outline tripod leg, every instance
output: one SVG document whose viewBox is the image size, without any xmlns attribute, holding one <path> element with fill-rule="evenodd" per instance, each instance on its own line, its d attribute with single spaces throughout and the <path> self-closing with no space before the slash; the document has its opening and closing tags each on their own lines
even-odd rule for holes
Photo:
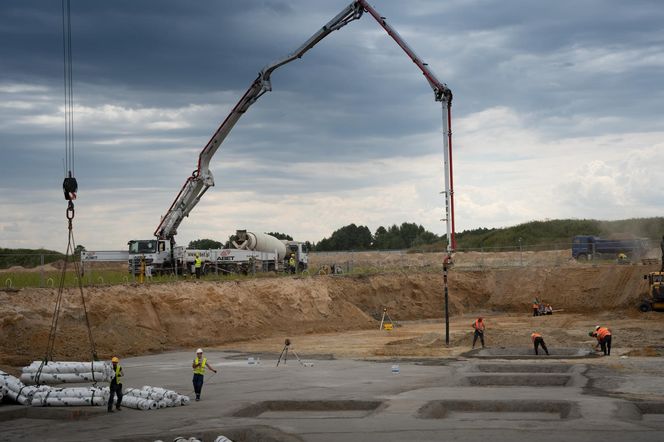
<svg viewBox="0 0 664 442">
<path fill-rule="evenodd" d="M 287 347 L 285 346 L 282 350 L 280 354 L 278 359 L 277 364 L 276 366 L 278 367 L 283 354 L 284 354 L 285 351 L 287 351 Z"/>
<path fill-rule="evenodd" d="M 288 346 L 286 346 L 285 351 L 284 362 L 285 366 L 287 364 L 288 352 Z"/>
<path fill-rule="evenodd" d="M 379 328 L 379 330 L 382 330 L 385 317 L 386 313 L 386 311 L 384 310 L 382 315 L 381 322 Z"/>
<path fill-rule="evenodd" d="M 299 356 L 295 351 L 296 350 L 292 350 L 292 352 L 296 357 L 301 366 L 304 366 L 304 364 L 301 360 Z"/>
</svg>

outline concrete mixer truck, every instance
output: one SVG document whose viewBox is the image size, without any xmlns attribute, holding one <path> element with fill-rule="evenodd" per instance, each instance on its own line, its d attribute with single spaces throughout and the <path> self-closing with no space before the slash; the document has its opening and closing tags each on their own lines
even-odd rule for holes
<svg viewBox="0 0 664 442">
<path fill-rule="evenodd" d="M 171 249 L 171 242 L 163 240 L 133 240 L 129 242 L 129 267 L 130 273 L 137 275 L 145 272 L 145 267 L 150 267 L 150 272 L 157 275 L 174 273 L 179 274 L 193 273 L 192 269 L 197 256 L 201 259 L 203 273 L 214 273 L 218 274 L 231 273 L 241 273 L 245 274 L 264 271 L 293 271 L 299 273 L 308 268 L 308 258 L 307 251 L 303 243 L 296 241 L 280 240 L 273 236 L 263 233 L 256 233 L 243 230 L 238 230 L 235 235 L 236 239 L 232 242 L 233 248 L 211 249 L 190 249 L 176 246 Z M 290 267 L 291 256 L 295 262 L 294 268 Z"/>
</svg>

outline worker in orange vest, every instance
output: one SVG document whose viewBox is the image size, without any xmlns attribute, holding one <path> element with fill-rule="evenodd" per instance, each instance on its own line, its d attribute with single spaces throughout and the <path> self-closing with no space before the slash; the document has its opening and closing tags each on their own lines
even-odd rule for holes
<svg viewBox="0 0 664 442">
<path fill-rule="evenodd" d="M 535 354 L 538 355 L 538 348 L 541 344 L 542 349 L 545 351 L 548 356 L 550 354 L 549 353 L 544 341 L 542 335 L 536 332 L 531 333 L 531 338 L 534 346 Z"/>
<path fill-rule="evenodd" d="M 536 297 L 533 302 L 532 309 L 533 307 L 533 316 L 538 316 L 539 314 L 539 308 L 540 302 Z"/>
<path fill-rule="evenodd" d="M 472 347 L 473 349 L 479 336 L 479 338 L 483 349 L 485 347 L 484 338 L 485 325 L 482 317 L 478 317 L 476 321 L 471 325 L 474 329 L 474 334 Z"/>
<path fill-rule="evenodd" d="M 602 352 L 606 356 L 610 355 L 611 347 L 612 335 L 610 329 L 604 327 L 600 327 L 599 325 L 595 327 L 595 331 L 591 332 L 589 335 L 594 337 L 597 339 L 598 343 L 601 347 Z"/>
</svg>

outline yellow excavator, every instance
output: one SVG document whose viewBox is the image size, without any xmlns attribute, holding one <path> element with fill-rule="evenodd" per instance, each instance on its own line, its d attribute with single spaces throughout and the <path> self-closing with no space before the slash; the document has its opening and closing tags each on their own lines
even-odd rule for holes
<svg viewBox="0 0 664 442">
<path fill-rule="evenodd" d="M 643 300 L 638 308 L 643 312 L 654 311 L 664 311 L 664 272 L 651 272 L 643 277 L 648 281 L 648 297 Z"/>
</svg>

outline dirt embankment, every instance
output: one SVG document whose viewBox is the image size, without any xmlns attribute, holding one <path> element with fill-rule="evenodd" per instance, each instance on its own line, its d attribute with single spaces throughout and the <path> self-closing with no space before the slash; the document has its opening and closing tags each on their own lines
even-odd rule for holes
<svg viewBox="0 0 664 442">
<path fill-rule="evenodd" d="M 184 347 L 207 346 L 278 335 L 332 332 L 375 327 L 374 315 L 379 314 L 384 306 L 397 313 L 400 320 L 439 318 L 443 315 L 443 276 L 437 273 L 414 273 L 358 277 L 320 276 L 305 278 L 269 278 L 238 282 L 183 282 L 137 286 L 115 286 L 86 289 L 85 294 L 90 321 L 100 357 L 107 357 L 117 352 L 124 356 Z M 525 268 L 449 272 L 450 311 L 452 315 L 468 314 L 480 311 L 528 312 L 534 295 L 568 312 L 622 311 L 621 316 L 634 313 L 645 287 L 642 275 L 651 269 L 641 266 Z M 0 360 L 7 364 L 19 364 L 43 357 L 48 337 L 56 296 L 54 289 L 25 289 L 18 292 L 0 292 Z M 65 360 L 89 357 L 88 343 L 79 291 L 66 292 L 62 308 L 55 348 L 56 359 Z"/>
</svg>

